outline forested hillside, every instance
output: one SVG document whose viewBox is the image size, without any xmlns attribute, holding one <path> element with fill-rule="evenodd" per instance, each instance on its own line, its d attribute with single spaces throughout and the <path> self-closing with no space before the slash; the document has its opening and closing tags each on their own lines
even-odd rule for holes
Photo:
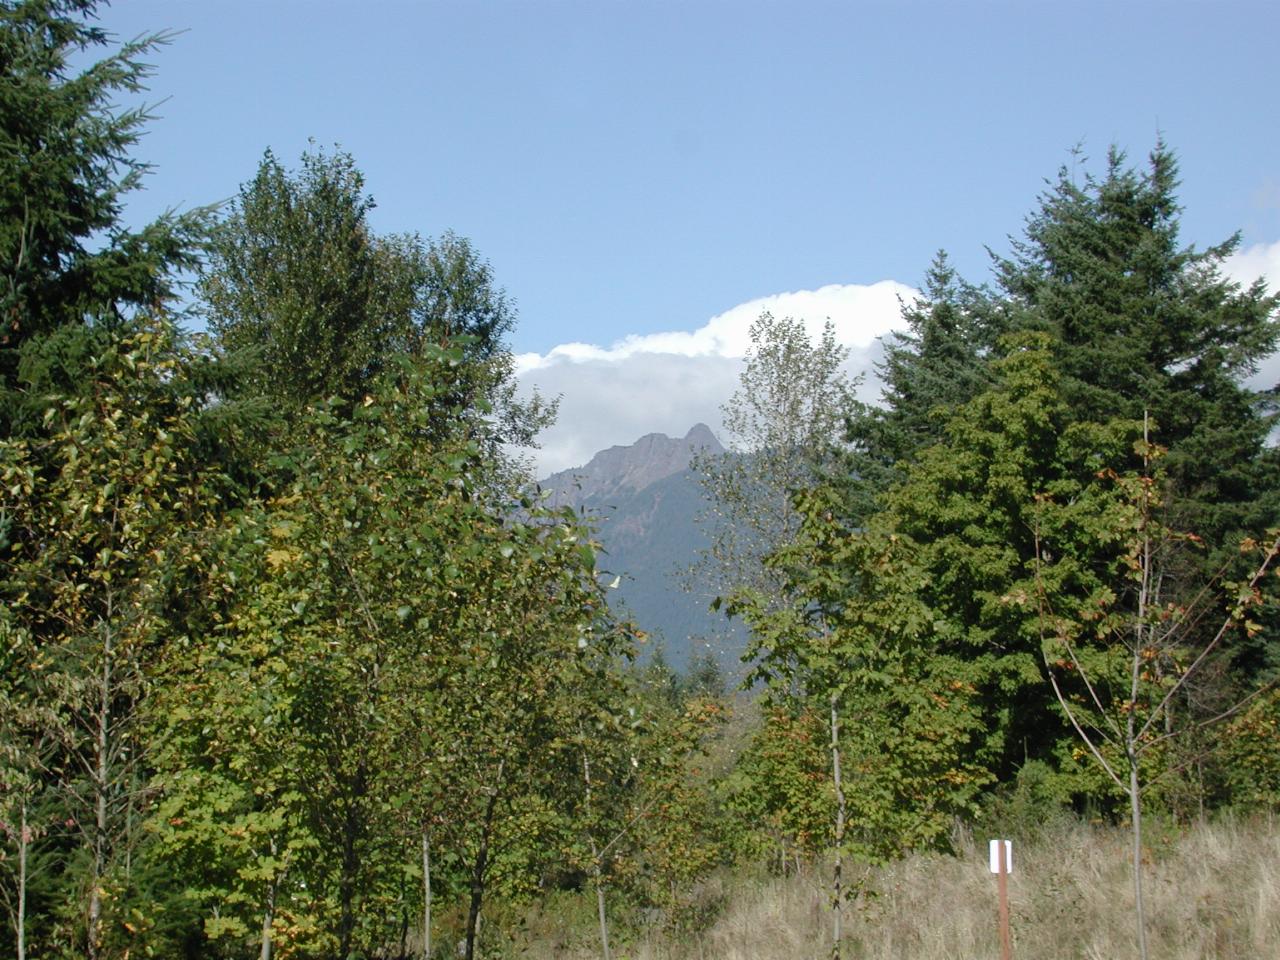
<svg viewBox="0 0 1280 960">
<path fill-rule="evenodd" d="M 635 655 L 642 630 L 610 606 L 615 577 L 588 516 L 538 491 L 518 455 L 553 417 L 553 405 L 518 397 L 508 342 L 516 311 L 486 259 L 461 235 L 378 234 L 356 158 L 315 148 L 294 163 L 267 152 L 231 202 L 127 227 L 122 204 L 143 181 L 146 114 L 117 104 L 146 81 L 153 36 L 119 46 L 92 25 L 92 1 L 0 2 L 0 825 L 0 952 L 17 957 L 389 958 L 504 955 L 522 918 L 562 903 L 586 904 L 602 958 L 647 930 L 706 930 L 726 904 L 707 900 L 708 878 L 736 871 L 823 877 L 825 952 L 839 958 L 868 868 L 924 851 L 956 852 L 972 827 L 1013 832 L 1081 814 L 1127 830 L 1135 954 L 1147 957 L 1143 887 L 1154 818 L 1170 829 L 1223 812 L 1275 811 L 1280 795 L 1280 475 L 1276 392 L 1245 385 L 1280 340 L 1280 301 L 1260 283 L 1244 289 L 1222 275 L 1235 238 L 1201 250 L 1181 238 L 1177 156 L 1161 141 L 1138 163 L 1115 148 L 1097 170 L 1053 177 L 986 286 L 961 279 L 940 253 L 885 352 L 882 404 L 858 404 L 832 332 L 812 341 L 796 318 L 760 316 L 738 393 L 726 405 L 724 453 L 699 434 L 684 438 L 711 517 L 694 587 L 746 632 L 749 699 L 725 688 L 724 671 L 702 657 L 682 674 Z M 682 464 L 632 490 L 690 498 Z M 208 331 L 190 334 L 188 307 Z"/>
</svg>

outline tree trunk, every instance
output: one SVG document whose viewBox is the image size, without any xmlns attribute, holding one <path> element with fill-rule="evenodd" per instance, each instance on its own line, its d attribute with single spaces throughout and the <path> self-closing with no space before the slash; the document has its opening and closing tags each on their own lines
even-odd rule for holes
<svg viewBox="0 0 1280 960">
<path fill-rule="evenodd" d="M 594 867 L 594 880 L 603 960 L 611 960 L 602 870 L 596 842 L 592 837 L 591 845 Z"/>
<path fill-rule="evenodd" d="M 362 759 L 357 765 L 348 798 L 343 836 L 341 872 L 339 882 L 340 915 L 339 920 L 339 956 L 345 960 L 351 953 L 356 921 L 354 903 L 358 890 L 358 875 L 360 863 L 358 842 L 363 831 L 363 826 L 360 808 L 367 791 L 367 770 Z"/>
<path fill-rule="evenodd" d="M 272 951 L 272 928 L 274 916 L 274 909 L 278 879 L 273 879 L 268 889 L 267 901 L 265 907 L 261 935 L 260 960 L 270 960 Z"/>
<path fill-rule="evenodd" d="M 499 790 L 496 784 L 487 801 L 484 817 L 479 849 L 472 870 L 470 889 L 470 901 L 466 929 L 464 960 L 474 960 L 476 940 L 480 914 L 485 888 L 485 874 L 487 870 L 490 838 Z M 496 781 L 501 782 L 505 761 L 499 763 Z"/>
<path fill-rule="evenodd" d="M 17 960 L 25 960 L 25 910 L 28 848 L 31 838 L 31 832 L 27 820 L 27 807 L 25 798 L 20 804 L 20 821 L 18 837 L 18 855 L 19 863 L 17 900 L 16 933 Z"/>
<path fill-rule="evenodd" d="M 832 770 L 837 805 L 836 812 L 832 899 L 833 917 L 833 929 L 832 960 L 839 960 L 841 954 L 843 885 L 842 874 L 842 848 L 845 831 L 846 803 L 843 789 L 839 739 L 838 694 L 832 693 L 830 699 L 830 718 Z"/>
<path fill-rule="evenodd" d="M 1145 928 L 1145 912 L 1142 887 L 1141 798 L 1139 776 L 1139 734 L 1137 720 L 1137 704 L 1144 662 L 1144 654 L 1150 639 L 1147 621 L 1149 606 L 1152 601 L 1153 550 L 1148 530 L 1143 529 L 1142 553 L 1137 614 L 1131 660 L 1131 684 L 1125 730 L 1125 751 L 1128 764 L 1128 789 L 1131 811 L 1132 833 L 1132 861 L 1139 960 L 1148 960 Z M 1144 442 L 1149 440 L 1148 414 L 1144 411 Z M 1148 521 L 1149 503 L 1143 502 L 1143 524 Z M 1144 474 L 1148 472 L 1146 468 L 1148 455 L 1144 452 Z"/>
<path fill-rule="evenodd" d="M 422 862 L 424 883 L 423 892 L 424 896 L 423 907 L 423 960 L 429 960 L 431 953 L 431 922 L 432 900 L 430 860 L 430 840 L 429 829 L 424 827 L 422 835 Z"/>
<path fill-rule="evenodd" d="M 1138 759 L 1131 747 L 1129 761 L 1129 786 L 1132 828 L 1132 859 L 1138 951 L 1140 960 L 1148 960 L 1148 953 L 1145 929 L 1145 910 L 1142 883 L 1142 850 L 1141 797 L 1139 789 Z"/>
<path fill-rule="evenodd" d="M 99 623 L 102 640 L 102 658 L 99 697 L 95 722 L 94 793 L 95 816 L 93 842 L 93 852 L 87 934 L 87 954 L 92 959 L 98 957 L 102 910 L 102 884 L 106 871 L 108 831 L 108 800 L 113 638 L 110 623 L 105 619 Z M 108 600 L 107 617 L 111 616 L 111 606 Z"/>
<path fill-rule="evenodd" d="M 592 856 L 593 876 L 596 898 L 603 960 L 611 960 L 602 873 L 602 866 L 598 846 L 591 828 L 591 802 L 592 796 L 588 757 L 584 751 L 583 758 L 583 766 L 585 790 L 585 810 L 588 822 L 587 832 Z"/>
</svg>

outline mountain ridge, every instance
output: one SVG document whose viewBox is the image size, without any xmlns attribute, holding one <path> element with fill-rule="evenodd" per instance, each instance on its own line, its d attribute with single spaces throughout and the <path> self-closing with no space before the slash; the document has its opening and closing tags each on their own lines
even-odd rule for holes
<svg viewBox="0 0 1280 960">
<path fill-rule="evenodd" d="M 724 453 L 724 449 L 706 423 L 697 423 L 680 439 L 657 432 L 646 434 L 630 445 L 615 445 L 596 453 L 587 464 L 553 473 L 538 484 L 545 491 L 550 491 L 549 498 L 554 506 L 579 503 L 592 498 L 605 497 L 626 491 L 635 494 L 658 481 L 688 469 L 694 455 L 706 451 L 716 455 Z"/>
<path fill-rule="evenodd" d="M 686 667 L 694 653 L 711 652 L 730 677 L 740 673 L 741 629 L 731 629 L 722 615 L 710 611 L 711 597 L 690 589 L 689 573 L 708 544 L 703 516 L 707 504 L 700 479 L 691 466 L 697 454 L 725 455 L 724 448 L 707 425 L 698 422 L 683 437 L 673 438 L 661 433 L 646 434 L 630 445 L 616 445 L 595 454 L 587 464 L 554 473 L 538 484 L 552 507 L 570 506 L 593 522 L 604 553 L 600 564 L 621 577 L 619 588 L 610 594 L 610 603 L 620 614 L 632 617 L 641 629 L 654 636 L 653 646 L 661 645 L 668 660 L 677 668 Z"/>
</svg>

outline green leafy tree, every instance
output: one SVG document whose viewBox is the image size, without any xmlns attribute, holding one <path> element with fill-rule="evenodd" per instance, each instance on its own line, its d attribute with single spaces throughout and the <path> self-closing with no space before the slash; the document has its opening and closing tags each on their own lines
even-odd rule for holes
<svg viewBox="0 0 1280 960">
<path fill-rule="evenodd" d="M 219 586 L 226 595 L 225 613 L 211 632 L 176 646 L 157 671 L 164 681 L 154 692 L 145 714 L 154 748 L 156 803 L 148 825 L 165 866 L 182 878 L 186 910 L 194 928 L 187 934 L 212 955 L 243 956 L 245 944 L 256 942 L 263 960 L 273 953 L 321 954 L 333 948 L 332 929 L 323 925 L 325 887 L 315 888 L 313 860 L 325 853 L 310 821 L 304 788 L 307 758 L 301 741 L 297 708 L 305 663 L 325 649 L 297 627 L 305 602 L 282 569 L 293 554 L 280 552 L 288 505 L 272 501 L 229 518 L 218 549 L 229 574 Z"/>
<path fill-rule="evenodd" d="M 289 173 L 268 150 L 253 180 L 244 186 L 215 235 L 208 267 L 199 285 L 211 330 L 226 350 L 253 349 L 258 357 L 252 390 L 295 405 L 336 395 L 348 401 L 361 397 L 378 372 L 384 343 L 394 340 L 409 308 L 395 272 L 399 251 L 378 245 L 366 221 L 374 201 L 364 193 L 363 178 L 348 154 L 306 153 L 298 174 Z"/>
<path fill-rule="evenodd" d="M 491 436 L 493 453 L 504 443 L 528 446 L 553 414 L 554 405 L 516 399 L 512 361 L 504 341 L 516 318 L 512 304 L 495 282 L 490 268 L 467 240 L 450 233 L 430 242 L 413 235 L 378 236 L 368 222 L 375 205 L 350 154 L 316 150 L 303 154 L 300 170 L 287 170 L 268 150 L 254 178 L 243 186 L 215 233 L 199 289 L 208 324 L 225 355 L 248 357 L 242 395 L 268 398 L 288 411 L 328 398 L 357 403 L 399 356 L 420 356 L 430 349 L 460 348 L 463 358 L 451 381 L 455 394 L 432 399 L 443 414 L 477 416 L 482 400 L 493 429 L 477 430 L 477 436 Z"/>
<path fill-rule="evenodd" d="M 919 597 L 928 573 L 917 565 L 912 544 L 891 531 L 875 527 L 854 531 L 837 521 L 830 487 L 796 497 L 804 522 L 796 539 L 769 557 L 767 562 L 784 576 L 787 604 L 772 605 L 758 593 L 743 591 L 732 602 L 751 627 L 754 643 L 749 655 L 758 662 L 753 678 L 766 681 L 773 699 L 798 702 L 815 714 L 822 703 L 829 763 L 829 842 L 834 851 L 832 957 L 840 957 L 842 935 L 842 907 L 846 894 L 843 866 L 846 853 L 871 862 L 905 850 L 940 843 L 955 816 L 970 811 L 987 774 L 972 758 L 980 729 L 973 667 L 932 648 L 933 615 Z"/>
<path fill-rule="evenodd" d="M 1039 653 L 1039 631 L 1034 616 L 1005 598 L 1032 583 L 1035 566 L 1035 511 L 1038 496 L 1045 493 L 1073 503 L 1097 485 L 1096 472 L 1126 455 L 1138 427 L 1122 420 L 1105 426 L 1078 422 L 1060 394 L 1048 339 L 1043 335 L 1022 334 L 1003 342 L 1005 357 L 993 364 L 994 385 L 955 411 L 946 424 L 945 440 L 920 452 L 899 483 L 884 497 L 885 513 L 875 522 L 918 545 L 914 560 L 924 573 L 916 593 L 932 619 L 931 642 L 938 655 L 965 665 L 964 678 L 975 686 L 985 729 L 974 758 L 1004 781 L 1024 759 L 1048 758 L 1066 733 L 1053 707 Z M 1060 584 L 1060 599 L 1090 595 L 1096 574 L 1116 548 L 1078 531 L 1061 539 L 1059 549 L 1074 551 L 1081 579 Z"/>
<path fill-rule="evenodd" d="M 187 872 L 205 936 L 233 955 L 253 941 L 264 958 L 272 952 L 347 956 L 382 952 L 420 918 L 424 940 L 430 933 L 430 898 L 462 899 L 468 916 L 465 949 L 474 956 L 480 911 L 489 889 L 528 890 L 530 872 L 554 846 L 552 742 L 571 728 L 590 675 L 588 653 L 623 642 L 608 618 L 590 539 L 570 518 L 504 499 L 493 476 L 500 471 L 462 413 L 449 418 L 454 434 L 442 436 L 441 405 L 458 395 L 455 378 L 467 376 L 462 349 L 426 346 L 417 359 L 402 358 L 357 405 L 323 405 L 299 415 L 281 473 L 292 478 L 273 498 L 236 521 L 230 556 L 239 582 L 224 621 L 206 639 L 167 663 L 168 697 L 155 700 L 156 740 L 167 745 L 158 760 L 165 795 L 152 824 L 174 866 Z"/>
<path fill-rule="evenodd" d="M 62 729 L 53 701 L 36 671 L 23 668 L 37 661 L 29 630 L 4 617 L 0 622 L 4 663 L 0 693 L 0 833 L 5 847 L 0 859 L 0 896 L 8 914 L 17 960 L 25 960 L 30 936 L 28 917 L 40 918 L 46 892 L 43 888 L 44 875 L 60 866 L 56 851 L 46 850 L 45 840 L 59 823 L 59 809 L 50 787 Z M 0 550 L 9 545 L 0 538 Z M 16 480 L 14 472 L 5 477 Z"/>
<path fill-rule="evenodd" d="M 1128 802 L 1132 836 L 1132 867 L 1139 956 L 1148 956 L 1142 877 L 1142 798 L 1161 775 L 1177 767 L 1175 740 L 1226 721 L 1247 706 L 1252 693 L 1200 713 L 1181 710 L 1196 684 L 1212 667 L 1231 631 L 1257 633 L 1263 629 L 1255 617 L 1264 604 L 1267 572 L 1280 555 L 1280 534 L 1273 530 L 1263 545 L 1247 540 L 1240 551 L 1250 557 L 1252 570 L 1241 582 L 1231 583 L 1220 574 L 1189 599 L 1167 589 L 1174 580 L 1165 574 L 1179 545 L 1202 543 L 1198 537 L 1173 532 L 1159 520 L 1163 505 L 1156 463 L 1162 454 L 1145 431 L 1136 448 L 1145 469 L 1135 474 L 1103 473 L 1115 486 L 1076 502 L 1061 503 L 1047 495 L 1039 501 L 1036 529 L 1036 605 L 1042 632 L 1042 655 L 1059 706 L 1092 759 Z M 1122 550 L 1086 601 L 1069 610 L 1053 598 L 1064 581 L 1081 578 L 1071 551 L 1056 550 L 1063 530 L 1088 528 L 1097 539 L 1120 542 Z"/>
<path fill-rule="evenodd" d="M 802 320 L 775 317 L 765 312 L 750 326 L 751 345 L 736 393 L 723 408 L 727 453 L 720 455 L 698 455 L 693 461 L 710 505 L 702 519 L 708 529 L 710 545 L 691 571 L 690 586 L 722 599 L 748 587 L 780 604 L 784 588 L 776 571 L 763 561 L 797 534 L 802 519 L 793 505 L 793 494 L 810 487 L 836 465 L 847 413 L 853 406 L 853 385 L 841 368 L 849 353 L 836 343 L 834 327 L 828 322 L 818 343 L 811 342 Z"/>
<path fill-rule="evenodd" d="M 804 859 L 812 859 L 828 849 L 833 824 L 828 719 L 805 702 L 769 704 L 738 761 L 721 786 L 724 806 L 735 822 L 733 851 L 737 857 L 766 863 L 780 875 L 786 875 Z"/>
<path fill-rule="evenodd" d="M 166 794 L 158 827 L 174 860 L 198 867 L 202 851 L 213 851 L 224 871 L 204 870 L 197 891 L 207 936 L 236 942 L 259 936 L 264 957 L 277 940 L 292 949 L 338 953 L 377 948 L 402 870 L 404 854 L 382 799 L 392 781 L 397 736 L 392 705 L 397 696 L 431 690 L 433 621 L 457 563 L 454 553 L 475 542 L 465 532 L 483 516 L 468 503 L 467 470 L 475 458 L 474 444 L 460 437 L 450 446 L 423 443 L 437 393 L 448 389 L 446 373 L 458 355 L 438 352 L 428 362 L 407 366 L 400 378 L 386 378 L 349 415 L 323 406 L 301 416 L 288 458 L 291 484 L 240 523 L 237 601 L 216 634 L 168 664 L 170 688 L 181 702 L 156 701 Z"/>
<path fill-rule="evenodd" d="M 554 840 L 554 819 L 548 799 L 561 794 L 563 783 L 579 783 L 581 755 L 572 757 L 572 766 L 554 763 L 562 740 L 611 708 L 606 695 L 613 685 L 600 672 L 627 648 L 627 635 L 612 622 L 595 569 L 595 549 L 586 533 L 567 512 L 508 523 L 496 551 L 476 552 L 469 592 L 448 635 L 462 640 L 451 649 L 443 726 L 446 746 L 435 757 L 436 768 L 448 789 L 439 794 L 436 818 L 466 865 L 466 957 L 475 956 L 478 918 L 494 877 L 513 890 L 527 889 L 528 868 L 538 858 L 529 845 Z"/>
<path fill-rule="evenodd" d="M 589 875 L 595 893 L 603 958 L 611 957 L 606 904 L 607 889 L 615 888 L 632 904 L 658 905 L 678 912 L 681 892 L 720 861 L 722 853 L 708 778 L 700 768 L 706 748 L 726 716 L 723 704 L 707 696 L 673 697 L 669 676 L 654 673 L 651 665 L 625 676 L 601 662 L 596 694 L 584 703 L 576 735 L 563 743 L 566 762 L 578 761 L 579 781 L 575 788 L 562 791 L 562 815 L 568 825 L 566 851 L 568 865 Z"/>
<path fill-rule="evenodd" d="M 691 655 L 685 672 L 680 681 L 681 688 L 688 695 L 717 699 L 725 698 L 727 691 L 724 673 L 714 654 L 708 650 Z"/>
<path fill-rule="evenodd" d="M 37 776 L 54 792 L 64 827 L 57 839 L 61 844 L 57 900 L 44 906 L 61 924 L 48 934 L 64 947 L 95 956 L 125 948 L 119 937 L 145 929 L 160 906 L 143 895 L 142 821 L 149 803 L 148 745 L 139 726 L 138 711 L 150 688 L 152 667 L 165 648 L 200 619 L 198 606 L 190 602 L 214 571 L 204 553 L 222 484 L 220 471 L 205 459 L 198 396 L 183 375 L 191 361 L 170 325 L 161 322 L 120 337 L 105 332 L 96 338 L 98 349 L 74 395 L 45 394 L 40 432 L 2 444 L 7 548 L 0 574 L 5 635 L 14 639 L 0 683 L 10 707 L 18 710 L 26 737 L 25 776 Z"/>
</svg>

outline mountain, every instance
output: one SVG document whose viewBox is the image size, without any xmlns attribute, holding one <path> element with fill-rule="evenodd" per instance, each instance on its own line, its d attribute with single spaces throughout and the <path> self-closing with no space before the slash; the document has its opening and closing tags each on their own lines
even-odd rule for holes
<svg viewBox="0 0 1280 960">
<path fill-rule="evenodd" d="M 647 434 L 629 446 L 615 446 L 594 455 L 588 464 L 556 473 L 540 482 L 542 489 L 550 492 L 553 505 L 571 504 L 577 506 L 591 500 L 606 500 L 635 494 L 657 482 L 687 471 L 694 454 L 705 450 L 713 454 L 723 454 L 724 450 L 707 425 L 698 423 L 682 438 L 672 438 L 660 433 Z"/>
<path fill-rule="evenodd" d="M 586 465 L 556 473 L 539 483 L 551 506 L 570 506 L 592 518 L 606 553 L 600 565 L 623 579 L 610 599 L 621 612 L 629 613 L 643 630 L 652 635 L 651 646 L 662 644 L 669 663 L 683 669 L 693 653 L 712 651 L 729 677 L 740 673 L 738 658 L 742 645 L 740 630 L 731 630 L 722 615 L 710 612 L 710 596 L 686 590 L 687 573 L 706 544 L 706 526 L 698 519 L 706 506 L 700 483 L 690 464 L 696 453 L 723 454 L 724 449 L 707 425 L 698 423 L 681 439 L 658 433 L 648 434 L 629 446 L 615 446 L 596 454 Z"/>
</svg>

